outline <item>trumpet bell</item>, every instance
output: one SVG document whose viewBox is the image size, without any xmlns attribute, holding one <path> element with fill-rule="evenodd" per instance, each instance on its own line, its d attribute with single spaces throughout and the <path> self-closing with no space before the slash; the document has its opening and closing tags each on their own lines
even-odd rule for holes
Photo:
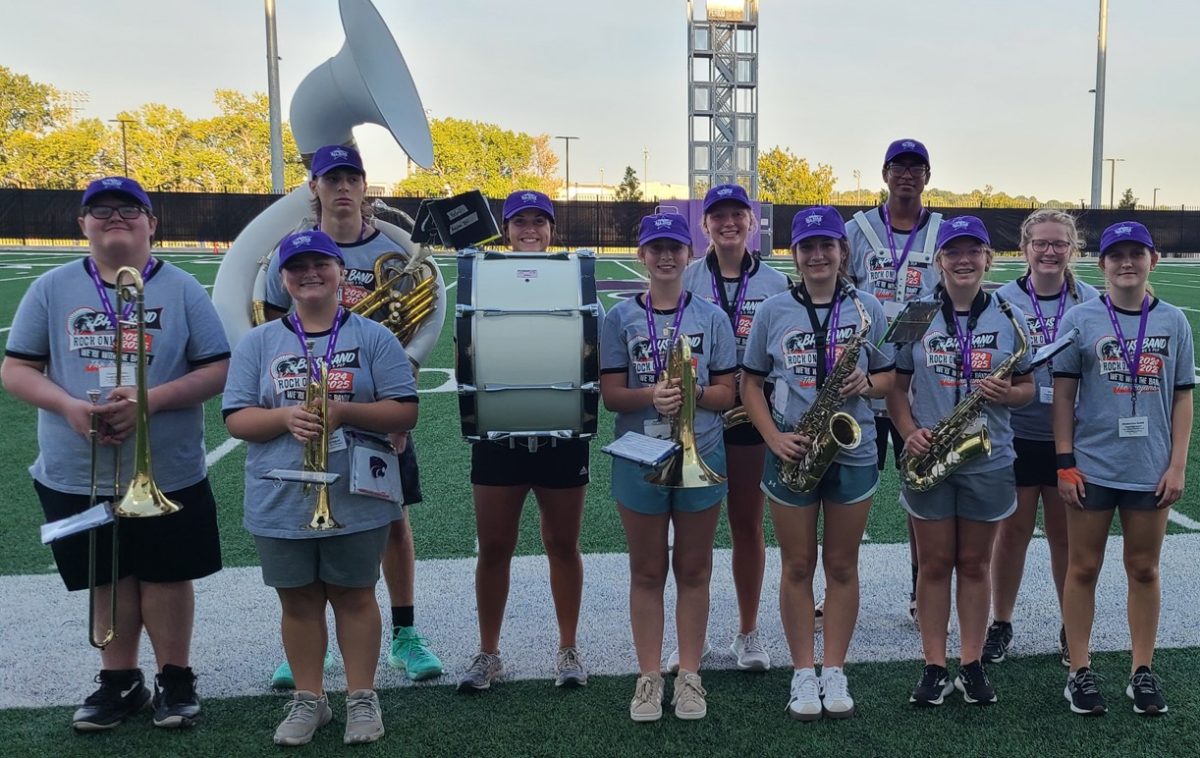
<svg viewBox="0 0 1200 758">
<path fill-rule="evenodd" d="M 342 529 L 343 525 L 336 521 L 332 513 L 327 485 L 320 485 L 317 497 L 317 504 L 310 521 L 303 529 L 314 531 L 326 531 Z"/>
<path fill-rule="evenodd" d="M 116 516 L 122 518 L 137 518 L 162 516 L 180 511 L 183 507 L 166 497 L 151 478 L 143 472 L 138 472 L 130 483 L 124 496 L 114 510 Z"/>
</svg>

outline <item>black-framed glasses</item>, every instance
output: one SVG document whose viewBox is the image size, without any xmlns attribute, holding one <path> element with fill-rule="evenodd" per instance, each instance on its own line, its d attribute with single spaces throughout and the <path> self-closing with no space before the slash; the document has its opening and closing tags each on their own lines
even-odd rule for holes
<svg viewBox="0 0 1200 758">
<path fill-rule="evenodd" d="M 1040 253 L 1044 253 L 1051 247 L 1055 253 L 1062 254 L 1068 252 L 1071 248 L 1071 242 L 1064 240 L 1058 240 L 1032 239 L 1029 243 L 1030 248 L 1035 252 Z"/>
<path fill-rule="evenodd" d="M 924 176 L 929 167 L 923 164 L 913 165 L 906 165 L 891 163 L 886 168 L 888 175 L 894 178 L 899 178 L 907 174 L 914 177 Z"/>
<path fill-rule="evenodd" d="M 142 206 L 134 205 L 111 206 L 105 205 L 87 206 L 85 213 L 98 220 L 106 220 L 111 218 L 114 213 L 118 213 L 122 219 L 129 220 L 133 220 L 143 213 L 148 213 L 147 209 Z"/>
</svg>

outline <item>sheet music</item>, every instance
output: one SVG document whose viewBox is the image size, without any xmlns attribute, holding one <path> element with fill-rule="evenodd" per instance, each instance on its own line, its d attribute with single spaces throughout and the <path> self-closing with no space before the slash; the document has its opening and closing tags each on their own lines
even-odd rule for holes
<svg viewBox="0 0 1200 758">
<path fill-rule="evenodd" d="M 82 512 L 41 526 L 41 538 L 42 544 L 49 544 L 57 540 L 111 523 L 115 520 L 110 502 L 104 501 Z"/>
<path fill-rule="evenodd" d="M 679 449 L 678 443 L 668 439 L 660 439 L 632 431 L 626 433 L 612 443 L 602 448 L 603 452 L 651 467 L 658 467 Z"/>
<path fill-rule="evenodd" d="M 1044 364 L 1071 345 L 1080 333 L 1078 328 L 1072 328 L 1069 332 L 1059 337 L 1054 341 L 1036 350 L 1032 357 L 1032 366 L 1038 367 Z"/>
</svg>

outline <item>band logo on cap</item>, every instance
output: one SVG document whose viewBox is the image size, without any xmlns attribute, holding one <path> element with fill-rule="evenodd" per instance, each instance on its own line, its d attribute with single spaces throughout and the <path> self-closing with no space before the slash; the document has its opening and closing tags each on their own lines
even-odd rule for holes
<svg viewBox="0 0 1200 758">
<path fill-rule="evenodd" d="M 810 226 L 816 225 L 821 223 L 823 219 L 823 215 L 815 213 L 805 217 L 805 222 Z"/>
<path fill-rule="evenodd" d="M 297 235 L 292 238 L 292 246 L 296 247 L 310 244 L 312 240 L 311 235 Z"/>
</svg>

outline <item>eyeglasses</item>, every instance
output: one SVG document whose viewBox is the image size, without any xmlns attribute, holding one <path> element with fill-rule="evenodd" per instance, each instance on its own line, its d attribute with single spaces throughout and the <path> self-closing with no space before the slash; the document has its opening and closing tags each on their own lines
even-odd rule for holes
<svg viewBox="0 0 1200 758">
<path fill-rule="evenodd" d="M 915 178 L 923 176 L 929 167 L 923 164 L 909 166 L 892 163 L 886 167 L 887 174 L 893 178 L 899 178 L 907 174 Z"/>
<path fill-rule="evenodd" d="M 1056 240 L 1034 239 L 1029 242 L 1030 247 L 1034 252 L 1043 253 L 1052 247 L 1055 252 L 1060 254 L 1068 252 L 1071 248 L 1071 242 L 1064 240 Z"/>
<path fill-rule="evenodd" d="M 148 214 L 147 209 L 141 206 L 129 205 L 116 206 L 100 205 L 86 207 L 85 213 L 98 220 L 106 220 L 112 217 L 114 213 L 118 213 L 122 219 L 129 220 L 134 220 L 140 215 L 144 213 Z"/>
</svg>

